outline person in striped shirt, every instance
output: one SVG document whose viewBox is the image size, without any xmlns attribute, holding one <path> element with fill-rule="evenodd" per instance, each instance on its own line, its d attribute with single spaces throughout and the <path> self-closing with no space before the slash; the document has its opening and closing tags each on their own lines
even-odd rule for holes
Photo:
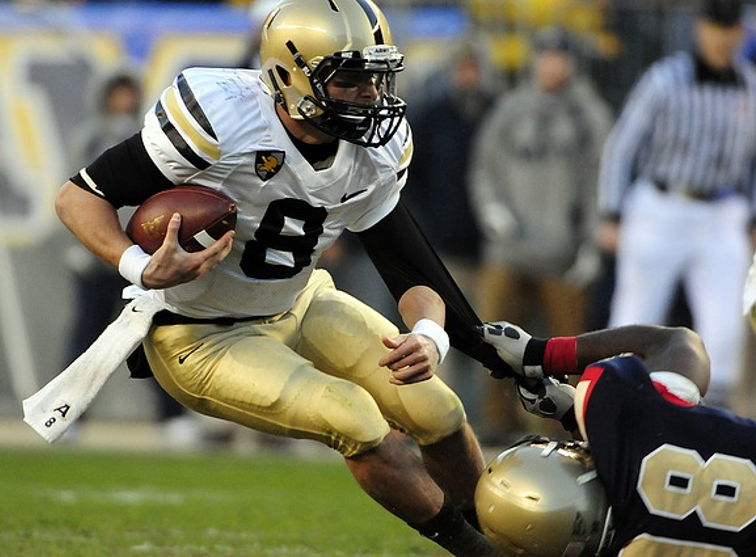
<svg viewBox="0 0 756 557">
<path fill-rule="evenodd" d="M 745 329 L 740 309 L 740 298 L 752 248 L 749 226 L 756 209 L 753 171 L 756 161 L 756 74 L 746 63 L 735 59 L 743 33 L 741 21 L 742 7 L 739 0 L 705 0 L 696 21 L 694 51 L 677 53 L 653 64 L 634 87 L 604 148 L 599 180 L 599 208 L 606 220 L 599 238 L 604 249 L 617 252 L 617 282 L 610 313 L 610 326 L 663 322 L 679 282 L 684 283 L 696 331 L 700 333 L 713 359 L 709 402 L 725 404 L 738 380 Z"/>
</svg>

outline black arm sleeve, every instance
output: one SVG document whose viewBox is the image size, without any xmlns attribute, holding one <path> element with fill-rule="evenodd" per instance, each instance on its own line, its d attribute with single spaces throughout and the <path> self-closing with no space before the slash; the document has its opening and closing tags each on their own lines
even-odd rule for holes
<svg viewBox="0 0 756 557">
<path fill-rule="evenodd" d="M 143 144 L 140 133 L 136 133 L 128 139 L 108 149 L 86 168 L 86 173 L 99 191 L 92 189 L 82 176 L 80 172 L 69 179 L 76 185 L 107 200 L 116 208 L 128 205 L 138 205 L 155 193 L 174 186 L 162 173 L 151 160 Z"/>
<path fill-rule="evenodd" d="M 494 377 L 515 376 L 514 372 L 497 354 L 494 348 L 483 340 L 475 328 L 482 324 L 477 315 L 401 200 L 396 208 L 380 222 L 365 231 L 357 233 L 366 251 L 394 297 L 398 300 L 412 286 L 421 285 L 428 286 L 437 292 L 446 304 L 446 328 L 452 345 L 488 368 Z"/>
</svg>

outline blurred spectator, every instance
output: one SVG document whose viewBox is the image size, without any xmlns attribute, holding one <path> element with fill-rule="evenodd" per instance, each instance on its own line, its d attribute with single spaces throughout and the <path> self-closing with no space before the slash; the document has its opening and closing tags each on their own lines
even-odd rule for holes
<svg viewBox="0 0 756 557">
<path fill-rule="evenodd" d="M 78 165 L 94 154 L 115 144 L 141 129 L 141 115 L 142 93 L 139 77 L 129 70 L 118 70 L 100 78 L 93 86 L 89 101 L 93 108 L 92 114 L 81 123 L 74 133 L 75 140 L 73 157 Z"/>
<path fill-rule="evenodd" d="M 129 71 L 121 70 L 103 77 L 93 88 L 89 105 L 93 107 L 93 114 L 83 121 L 74 132 L 73 159 L 78 169 L 108 148 L 139 131 L 142 125 L 141 113 L 142 91 L 138 77 Z M 77 242 L 66 251 L 66 262 L 74 277 L 74 315 L 67 347 L 66 366 L 86 350 L 123 307 L 121 292 L 127 284 L 111 267 L 97 258 Z M 166 445 L 177 447 L 195 446 L 199 441 L 199 433 L 196 426 L 180 404 L 164 393 L 154 380 L 150 380 L 157 400 L 157 415 Z M 124 224 L 128 219 L 130 213 L 119 214 Z"/>
<path fill-rule="evenodd" d="M 474 135 L 491 105 L 495 95 L 495 80 L 485 47 L 475 40 L 466 38 L 457 43 L 439 71 L 425 79 L 433 87 L 427 87 L 428 97 L 418 99 L 409 109 L 408 117 L 412 126 L 415 148 L 404 197 L 431 242 L 464 292 L 470 297 L 475 290 L 479 263 L 480 234 L 469 202 L 469 156 Z M 474 361 L 453 349 L 439 372 L 461 398 L 468 411 L 472 412 L 480 406 L 478 393 L 485 378 Z M 475 426 L 477 417 L 470 415 L 469 419 Z"/>
<path fill-rule="evenodd" d="M 93 114 L 84 120 L 74 132 L 73 149 L 74 171 L 104 150 L 136 132 L 140 129 L 141 88 L 136 77 L 130 73 L 120 71 L 105 77 L 94 86 L 89 105 L 93 107 Z M 99 260 L 77 242 L 66 251 L 66 262 L 70 270 L 74 273 L 75 315 L 67 350 L 66 364 L 72 361 L 88 348 L 122 306 L 121 291 L 127 283 L 107 265 Z"/>
<path fill-rule="evenodd" d="M 605 148 L 600 181 L 600 208 L 606 219 L 600 239 L 607 249 L 617 248 L 617 281 L 611 309 L 610 326 L 634 323 L 664 323 L 679 280 L 685 286 L 694 326 L 703 339 L 712 360 L 711 383 L 706 398 L 709 404 L 728 404 L 739 379 L 745 329 L 740 310 L 740 299 L 751 248 L 748 226 L 755 213 L 753 171 L 756 160 L 756 74 L 748 64 L 735 59 L 743 37 L 740 0 L 704 0 L 695 25 L 695 51 L 681 52 L 660 60 L 648 69 L 630 95 Z"/>
<path fill-rule="evenodd" d="M 577 334 L 584 329 L 586 288 L 598 272 L 598 254 L 595 242 L 596 215 L 595 202 L 596 178 L 601 147 L 611 124 L 610 111 L 589 82 L 576 72 L 576 58 L 571 38 L 562 29 L 546 28 L 535 34 L 533 45 L 532 75 L 503 97 L 483 126 L 477 141 L 472 170 L 474 205 L 484 236 L 484 265 L 479 288 L 481 317 L 485 320 L 508 319 L 526 323 L 541 336 Z M 490 385 L 484 412 L 490 436 L 497 437 L 524 427 L 526 416 L 515 399 L 510 381 L 500 381 Z"/>
</svg>

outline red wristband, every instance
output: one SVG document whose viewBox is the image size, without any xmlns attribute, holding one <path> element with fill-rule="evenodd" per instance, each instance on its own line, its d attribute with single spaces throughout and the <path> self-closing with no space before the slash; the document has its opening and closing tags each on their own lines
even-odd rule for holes
<svg viewBox="0 0 756 557">
<path fill-rule="evenodd" d="M 577 358 L 577 339 L 574 335 L 570 337 L 552 337 L 547 341 L 543 361 L 543 369 L 546 374 L 555 374 L 576 372 L 578 367 Z"/>
</svg>

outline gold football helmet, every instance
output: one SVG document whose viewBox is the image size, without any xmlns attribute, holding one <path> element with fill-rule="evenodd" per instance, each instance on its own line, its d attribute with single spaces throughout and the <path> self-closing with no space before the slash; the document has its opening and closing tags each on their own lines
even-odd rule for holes
<svg viewBox="0 0 756 557">
<path fill-rule="evenodd" d="M 403 67 L 403 56 L 393 44 L 387 20 L 379 8 L 370 0 L 283 0 L 271 12 L 263 23 L 260 50 L 263 80 L 279 103 L 292 118 L 306 120 L 325 133 L 360 145 L 377 146 L 387 143 L 397 129 L 406 110 L 406 103 L 395 94 L 395 76 Z M 372 105 L 336 100 L 328 96 L 326 86 L 337 72 L 353 72 L 373 81 L 378 92 L 377 101 Z"/>
<path fill-rule="evenodd" d="M 540 437 L 527 437 L 500 454 L 487 466 L 477 484 L 475 495 L 476 510 L 483 532 L 493 543 L 507 554 L 532 557 L 593 556 L 609 543 L 611 536 L 611 513 L 603 487 L 599 481 L 589 452 L 582 444 L 574 441 L 555 441 Z"/>
</svg>

